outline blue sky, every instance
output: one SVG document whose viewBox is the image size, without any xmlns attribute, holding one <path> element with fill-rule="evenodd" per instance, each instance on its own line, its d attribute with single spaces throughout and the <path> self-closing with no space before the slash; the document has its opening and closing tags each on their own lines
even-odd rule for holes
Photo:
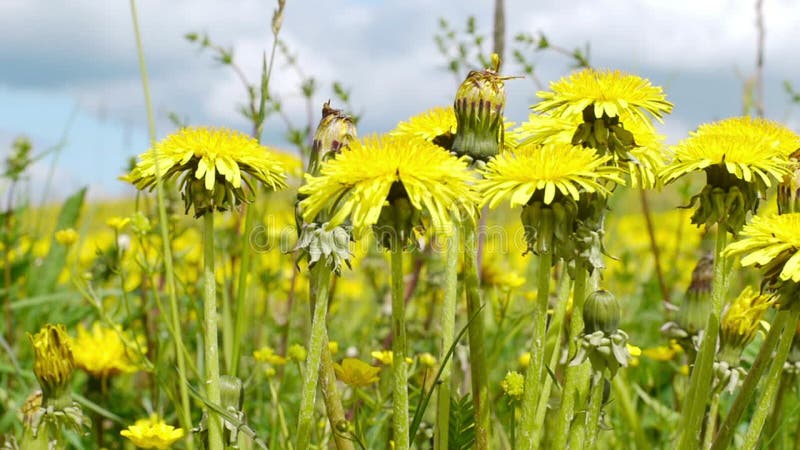
<svg viewBox="0 0 800 450">
<path fill-rule="evenodd" d="M 132 190 L 115 178 L 122 173 L 129 157 L 146 149 L 146 123 L 128 1 L 4 0 L 0 5 L 0 147 L 4 155 L 14 137 L 25 133 L 40 151 L 57 143 L 69 123 L 67 142 L 56 168 L 57 198 L 87 184 L 94 199 L 124 196 Z M 712 0 L 645 1 L 573 0 L 565 2 L 506 0 L 508 31 L 544 32 L 553 42 L 570 49 L 591 42 L 592 63 L 598 67 L 619 68 L 644 76 L 663 86 L 676 107 L 661 129 L 674 143 L 700 122 L 741 114 L 743 80 L 752 74 L 755 57 L 755 2 Z M 306 74 L 315 76 L 321 87 L 313 113 L 330 94 L 329 84 L 336 79 L 352 90 L 354 107 L 364 116 L 358 131 L 361 135 L 390 130 L 397 122 L 428 107 L 451 103 L 456 81 L 445 70 L 433 40 L 439 16 L 460 28 L 468 15 L 476 15 L 479 28 L 488 34 L 493 2 L 473 0 L 386 0 L 289 0 L 282 33 Z M 139 0 L 138 7 L 160 137 L 172 130 L 167 114 L 172 112 L 194 124 L 223 125 L 247 129 L 236 109 L 245 96 L 235 76 L 183 38 L 186 32 L 207 32 L 219 44 L 233 48 L 238 61 L 251 79 L 257 78 L 263 51 L 271 46 L 269 23 L 275 3 L 271 1 Z M 764 10 L 767 33 L 765 83 L 767 115 L 798 130 L 800 113 L 791 106 L 781 87 L 785 79 L 800 87 L 800 61 L 795 56 L 800 44 L 799 15 L 791 0 L 766 0 Z M 271 85 L 284 101 L 286 114 L 297 124 L 305 121 L 306 109 L 299 95 L 298 75 L 278 60 Z M 530 80 L 508 81 L 507 117 L 518 122 L 527 118 L 527 106 L 534 102 L 536 89 Z M 568 61 L 556 55 L 544 54 L 536 56 L 538 76 L 547 83 L 568 72 Z M 274 118 L 265 128 L 265 143 L 286 147 L 282 123 Z M 47 158 L 36 165 L 31 176 L 32 192 L 47 172 Z M 513 74 L 516 66 L 509 62 L 504 71 Z"/>
</svg>

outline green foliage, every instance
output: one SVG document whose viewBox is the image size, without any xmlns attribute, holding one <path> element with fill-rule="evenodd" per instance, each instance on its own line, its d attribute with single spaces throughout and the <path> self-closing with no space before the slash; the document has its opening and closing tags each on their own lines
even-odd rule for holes
<svg viewBox="0 0 800 450">
<path fill-rule="evenodd" d="M 449 444 L 449 450 L 471 450 L 476 438 L 475 433 L 475 419 L 474 406 L 471 395 L 467 394 L 459 398 L 451 398 L 450 415 Z"/>
</svg>

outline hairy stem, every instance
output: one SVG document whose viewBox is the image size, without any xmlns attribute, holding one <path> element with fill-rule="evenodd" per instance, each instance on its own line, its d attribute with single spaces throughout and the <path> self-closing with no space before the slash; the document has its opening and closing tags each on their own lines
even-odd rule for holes
<svg viewBox="0 0 800 450">
<path fill-rule="evenodd" d="M 407 450 L 409 446 L 409 421 L 406 349 L 405 310 L 403 290 L 403 253 L 402 246 L 396 242 L 391 251 L 391 280 L 392 302 L 392 325 L 393 339 L 392 343 L 393 359 L 392 366 L 393 398 L 393 425 L 395 450 Z"/>
<path fill-rule="evenodd" d="M 458 226 L 454 226 L 451 234 L 448 238 L 448 245 L 445 257 L 446 264 L 445 269 L 445 281 L 441 320 L 442 326 L 442 337 L 439 360 L 443 362 L 447 353 L 453 344 L 455 332 L 455 315 L 457 303 L 458 283 L 459 237 Z M 442 369 L 438 388 L 436 426 L 434 446 L 436 450 L 448 450 L 450 402 L 451 398 L 452 368 L 452 361 L 448 361 Z"/>
<path fill-rule="evenodd" d="M 203 216 L 204 226 L 204 265 L 203 269 L 204 277 L 204 297 L 203 310 L 205 330 L 204 341 L 205 382 L 207 401 L 218 406 L 221 401 L 220 382 L 217 305 L 214 254 L 214 219 L 213 212 L 208 212 Z M 222 431 L 222 424 L 220 415 L 211 408 L 207 408 L 208 440 L 208 449 L 213 450 L 223 450 Z"/>
</svg>

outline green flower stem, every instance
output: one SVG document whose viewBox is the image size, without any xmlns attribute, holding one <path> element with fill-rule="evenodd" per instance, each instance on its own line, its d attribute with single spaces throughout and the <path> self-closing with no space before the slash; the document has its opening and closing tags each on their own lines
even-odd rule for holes
<svg viewBox="0 0 800 450">
<path fill-rule="evenodd" d="M 470 366 L 476 424 L 476 440 L 475 445 L 478 450 L 484 450 L 488 449 L 491 416 L 489 399 L 487 363 L 486 359 L 484 326 L 481 294 L 479 282 L 479 270 L 477 258 L 477 236 L 475 224 L 469 222 L 465 224 L 464 249 L 464 273 L 468 316 L 473 318 L 468 329 L 468 337 L 470 352 Z"/>
<path fill-rule="evenodd" d="M 393 359 L 391 368 L 393 387 L 393 425 L 395 450 L 409 450 L 409 425 L 407 367 L 406 354 L 405 305 L 403 287 L 403 251 L 400 243 L 395 242 L 391 251 L 391 280 L 392 302 L 392 323 L 393 339 L 392 343 Z"/>
<path fill-rule="evenodd" d="M 586 436 L 586 419 L 588 407 L 591 373 L 592 375 L 592 368 L 589 361 L 586 361 L 580 365 L 576 377 L 576 404 L 581 406 L 577 410 L 576 416 L 569 430 L 569 443 L 567 448 L 574 449 L 583 449 Z"/>
<path fill-rule="evenodd" d="M 736 428 L 744 413 L 749 407 L 757 386 L 767 366 L 773 360 L 773 353 L 783 330 L 793 316 L 795 320 L 791 323 L 796 323 L 797 316 L 792 314 L 791 310 L 780 310 L 777 315 L 743 383 L 734 401 L 728 414 L 722 424 L 712 446 L 712 450 L 719 450 L 728 449 Z"/>
<path fill-rule="evenodd" d="M 554 448 L 566 448 L 570 425 L 574 416 L 575 395 L 579 380 L 580 366 L 572 366 L 568 365 L 566 369 L 562 398 L 557 421 L 554 430 Z M 586 296 L 586 286 L 588 274 L 582 262 L 577 259 L 575 269 L 575 278 L 573 290 L 573 305 L 570 322 L 570 329 L 568 341 L 570 348 L 569 355 L 571 359 L 577 350 L 576 344 L 583 327 L 583 307 Z"/>
<path fill-rule="evenodd" d="M 36 437 L 33 436 L 33 432 L 29 427 L 25 427 L 20 445 L 21 445 L 20 449 L 33 450 L 52 450 L 49 444 L 48 427 L 43 424 L 39 429 Z M 61 450 L 67 447 L 62 443 L 56 442 L 56 449 Z"/>
<path fill-rule="evenodd" d="M 311 282 L 310 291 L 312 296 L 313 314 L 311 333 L 309 340 L 305 372 L 303 382 L 298 422 L 296 450 L 305 450 L 309 444 L 313 419 L 322 348 L 326 340 L 326 320 L 331 272 L 330 268 L 323 262 L 318 262 L 311 270 Z"/>
<path fill-rule="evenodd" d="M 764 443 L 769 449 L 782 448 L 788 448 L 788 444 L 784 442 L 788 436 L 786 431 L 788 427 L 782 426 L 781 420 L 784 418 L 783 413 L 785 399 L 789 395 L 793 388 L 796 381 L 795 375 L 785 371 L 782 372 L 779 388 L 763 430 L 764 438 Z"/>
<path fill-rule="evenodd" d="M 743 448 L 756 448 L 757 443 L 763 426 L 771 407 L 778 389 L 785 362 L 789 353 L 796 330 L 796 326 L 800 310 L 800 306 L 795 299 L 790 311 L 789 322 L 784 325 L 775 355 L 774 355 L 768 374 L 766 378 L 764 387 L 750 422 L 745 438 Z"/>
<path fill-rule="evenodd" d="M 566 282 L 566 273 L 564 273 L 559 281 L 559 285 L 556 289 L 558 293 L 558 301 L 555 312 L 550 325 L 547 330 L 548 337 L 547 340 L 550 354 L 548 367 L 554 368 L 557 366 L 560 355 L 562 326 L 566 313 L 567 299 L 569 292 L 569 283 Z M 542 424 L 536 427 L 534 431 L 533 441 L 537 447 L 540 446 L 543 432 L 543 425 L 545 420 L 553 382 L 553 377 L 545 375 L 535 414 L 535 424 Z"/>
<path fill-rule="evenodd" d="M 458 283 L 459 237 L 458 226 L 454 226 L 448 239 L 448 245 L 445 257 L 445 282 L 441 316 L 442 330 L 442 341 L 439 361 L 443 361 L 447 353 L 453 344 L 455 333 L 455 316 L 457 303 Z M 452 361 L 448 360 L 447 364 L 442 368 L 437 395 L 437 417 L 434 446 L 435 450 L 448 450 L 449 421 L 451 394 Z"/>
<path fill-rule="evenodd" d="M 247 279 L 250 272 L 250 266 L 252 250 L 249 244 L 249 234 L 252 228 L 252 224 L 255 214 L 255 205 L 251 204 L 246 207 L 244 233 L 242 237 L 242 249 L 239 270 L 239 274 L 235 301 L 236 315 L 234 325 L 234 332 L 233 336 L 230 374 L 237 377 L 241 354 L 241 341 L 248 324 L 248 317 L 245 297 L 247 286 Z"/>
<path fill-rule="evenodd" d="M 588 441 L 585 448 L 591 449 L 596 448 L 598 433 L 599 429 L 600 415 L 603 403 L 603 392 L 605 383 L 603 377 L 602 372 L 598 371 L 593 371 L 591 385 L 589 407 L 589 413 L 586 420 L 586 430 L 585 434 Z"/>
<path fill-rule="evenodd" d="M 706 418 L 705 432 L 703 438 L 702 449 L 706 450 L 710 449 L 713 441 L 714 432 L 716 428 L 717 420 L 719 412 L 719 393 L 713 393 L 708 414 Z"/>
<path fill-rule="evenodd" d="M 722 255 L 722 251 L 727 243 L 727 232 L 723 223 L 718 223 L 714 260 L 714 272 L 712 284 L 711 303 L 711 310 L 708 318 L 700 347 L 691 375 L 689 389 L 685 398 L 692 400 L 685 404 L 686 408 L 683 413 L 679 427 L 682 430 L 677 448 L 681 450 L 696 450 L 700 444 L 700 437 L 705 411 L 712 394 L 713 364 L 715 357 L 717 337 L 719 333 L 720 317 L 728 284 L 727 281 L 728 265 Z"/>
<path fill-rule="evenodd" d="M 205 381 L 207 401 L 218 406 L 221 402 L 220 383 L 219 354 L 217 312 L 216 284 L 214 262 L 214 217 L 213 212 L 208 212 L 203 216 L 204 224 L 204 302 L 203 309 L 205 330 L 204 343 Z M 221 417 L 212 408 L 207 408 L 208 442 L 209 450 L 223 450 Z"/>
<path fill-rule="evenodd" d="M 552 261 L 552 239 L 553 217 L 549 210 L 544 210 L 538 232 L 545 242 L 540 250 L 537 287 L 537 298 L 532 320 L 533 326 L 531 341 L 531 362 L 526 371 L 520 423 L 520 431 L 518 435 L 519 449 L 532 449 L 538 447 L 538 443 L 534 440 L 535 436 L 540 435 L 543 423 L 536 423 L 536 410 L 542 390 L 542 376 L 544 369 L 547 312 Z"/>
<path fill-rule="evenodd" d="M 629 392 L 628 384 L 625 380 L 625 371 L 619 371 L 612 381 L 612 386 L 616 402 L 628 424 L 628 428 L 633 434 L 635 444 L 635 448 L 640 449 L 648 448 L 650 446 L 645 435 L 644 435 L 636 408 L 631 399 Z"/>
<path fill-rule="evenodd" d="M 353 441 L 340 431 L 339 426 L 346 424 L 346 419 L 340 396 L 336 384 L 336 379 L 332 356 L 328 344 L 327 332 L 323 339 L 321 355 L 321 361 L 319 373 L 321 380 L 320 384 L 328 418 L 332 431 L 337 450 L 354 450 Z"/>
<path fill-rule="evenodd" d="M 178 368 L 178 379 L 180 398 L 179 418 L 183 429 L 188 430 L 192 429 L 191 408 L 189 398 L 185 356 L 186 350 L 183 343 L 175 282 L 173 259 L 169 236 L 168 223 L 162 177 L 157 175 L 156 180 L 157 205 L 163 250 L 163 254 L 166 282 L 170 304 L 170 318 L 173 326 L 167 328 L 171 331 L 175 347 L 175 351 Z M 148 123 L 148 131 L 150 142 L 155 144 L 156 140 L 155 122 L 142 43 L 135 0 L 130 0 L 131 13 L 140 72 L 142 80 L 144 97 Z M 187 450 L 194 450 L 194 440 L 190 434 L 185 441 Z M 158 169 L 158 158 L 155 157 L 156 174 L 161 173 Z"/>
</svg>

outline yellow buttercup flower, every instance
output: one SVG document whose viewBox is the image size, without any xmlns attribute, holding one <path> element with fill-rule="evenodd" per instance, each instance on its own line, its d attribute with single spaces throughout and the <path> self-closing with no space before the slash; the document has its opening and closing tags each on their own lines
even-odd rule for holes
<svg viewBox="0 0 800 450">
<path fill-rule="evenodd" d="M 139 164 L 124 179 L 132 183 L 140 190 L 151 189 L 156 185 L 157 176 L 167 179 L 182 174 L 181 183 L 187 212 L 194 205 L 196 217 L 215 210 L 226 210 L 238 203 L 250 202 L 250 198 L 244 190 L 245 185 L 251 195 L 254 188 L 243 174 L 248 174 L 275 191 L 286 186 L 283 166 L 269 151 L 254 139 L 242 133 L 222 128 L 196 127 L 186 127 L 172 134 L 141 155 Z M 155 169 L 158 164 L 158 175 Z"/>
<path fill-rule="evenodd" d="M 122 436 L 128 439 L 135 445 L 140 448 L 147 449 L 156 449 L 163 450 L 171 448 L 173 444 L 184 436 L 184 430 L 168 425 L 156 415 L 152 415 L 150 418 L 137 420 L 135 424 L 120 432 Z"/>
<path fill-rule="evenodd" d="M 330 228 L 340 225 L 349 217 L 352 221 L 356 236 L 362 236 L 366 230 L 377 223 L 387 201 L 405 197 L 416 211 L 425 211 L 430 215 L 435 231 L 450 230 L 452 223 L 451 214 L 459 216 L 465 212 L 468 216 L 473 217 L 477 199 L 469 184 L 472 178 L 463 159 L 457 159 L 441 148 L 421 140 L 388 137 L 380 138 L 373 136 L 360 141 L 352 141 L 348 147 L 323 166 L 320 177 L 306 175 L 307 184 L 300 188 L 300 193 L 309 196 L 300 203 L 304 220 L 309 221 L 325 208 L 331 208 L 333 213 L 328 224 Z"/>
<path fill-rule="evenodd" d="M 334 364 L 334 370 L 338 379 L 350 386 L 355 387 L 365 387 L 378 381 L 379 377 L 380 367 L 374 367 L 358 359 L 352 358 L 345 358 L 341 364 Z"/>
<path fill-rule="evenodd" d="M 287 363 L 287 359 L 284 357 L 276 354 L 272 348 L 268 346 L 265 346 L 253 352 L 253 355 L 256 360 L 260 362 L 263 362 L 274 365 L 284 365 Z"/>
<path fill-rule="evenodd" d="M 734 118 L 700 127 L 686 139 L 671 149 L 673 161 L 661 172 L 661 177 L 668 183 L 686 174 L 716 166 L 739 179 L 762 186 L 769 187 L 773 181 L 778 181 L 789 172 L 790 164 L 787 158 L 786 147 L 793 145 L 790 140 L 777 140 L 774 134 L 761 132 L 768 128 L 763 121 Z"/>
<path fill-rule="evenodd" d="M 73 244 L 78 240 L 79 236 L 75 229 L 71 228 L 55 231 L 55 240 L 60 244 L 65 246 L 69 246 Z"/>
<path fill-rule="evenodd" d="M 660 121 L 664 114 L 671 112 L 673 105 L 668 101 L 661 87 L 653 86 L 649 80 L 618 71 L 589 69 L 581 70 L 550 84 L 551 91 L 541 91 L 536 94 L 543 100 L 532 108 L 535 112 L 549 112 L 552 116 L 568 119 L 582 116 L 584 110 L 592 104 L 595 118 L 601 118 L 605 112 L 608 117 L 617 117 L 626 112 L 648 124 L 650 120 L 646 113 Z"/>
<path fill-rule="evenodd" d="M 528 144 L 520 147 L 512 152 L 504 152 L 488 163 L 483 173 L 484 179 L 478 182 L 477 187 L 483 194 L 483 203 L 495 208 L 502 200 L 509 199 L 512 207 L 527 205 L 536 192 L 542 193 L 544 204 L 549 205 L 555 198 L 557 192 L 578 201 L 581 192 L 596 192 L 602 195 L 609 194 L 609 189 L 601 183 L 607 182 L 624 183 L 619 174 L 619 169 L 605 165 L 611 156 L 598 156 L 593 150 L 564 144 L 552 144 L 542 145 Z"/>
<path fill-rule="evenodd" d="M 756 216 L 741 232 L 741 239 L 728 245 L 722 254 L 726 256 L 742 256 L 741 261 L 742 266 L 764 267 L 765 277 L 772 281 L 792 281 L 800 284 L 800 213 L 790 213 L 781 215 L 774 215 L 766 217 Z"/>
<path fill-rule="evenodd" d="M 126 338 L 121 329 L 115 329 L 107 327 L 96 322 L 92 324 L 91 332 L 87 331 L 83 324 L 79 324 L 77 330 L 77 338 L 72 341 L 73 352 L 76 365 L 91 375 L 97 378 L 105 378 L 119 374 L 139 371 L 137 351 L 125 342 Z"/>
</svg>

